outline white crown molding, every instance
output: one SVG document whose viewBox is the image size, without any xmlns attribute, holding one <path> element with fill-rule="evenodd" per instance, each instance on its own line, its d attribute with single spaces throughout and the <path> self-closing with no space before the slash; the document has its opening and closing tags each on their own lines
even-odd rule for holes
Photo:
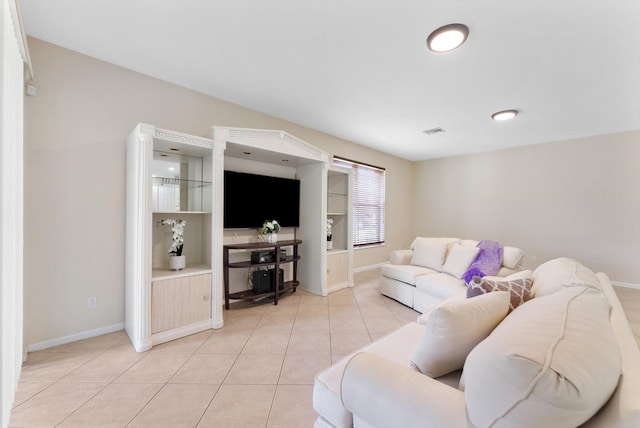
<svg viewBox="0 0 640 428">
<path fill-rule="evenodd" d="M 8 0 L 10 15 L 12 21 L 16 39 L 22 59 L 26 66 L 25 69 L 25 79 L 28 80 L 33 78 L 33 69 L 27 43 L 27 36 L 25 32 L 21 15 L 19 3 L 15 0 Z"/>
</svg>

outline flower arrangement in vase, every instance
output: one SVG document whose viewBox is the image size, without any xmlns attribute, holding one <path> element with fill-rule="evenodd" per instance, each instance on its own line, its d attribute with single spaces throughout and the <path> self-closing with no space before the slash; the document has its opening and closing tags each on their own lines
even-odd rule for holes
<svg viewBox="0 0 640 428">
<path fill-rule="evenodd" d="M 275 244 L 277 241 L 277 233 L 281 229 L 279 224 L 275 219 L 270 221 L 266 221 L 263 223 L 262 232 L 263 235 L 266 235 L 266 241 L 271 244 Z"/>
<path fill-rule="evenodd" d="M 172 236 L 172 242 L 169 251 L 170 256 L 169 261 L 170 268 L 173 270 L 178 270 L 183 269 L 186 265 L 186 257 L 182 254 L 184 242 L 184 229 L 186 225 L 186 221 L 178 219 L 179 220 L 169 219 L 160 220 L 160 225 L 167 225 L 171 226 Z"/>
<path fill-rule="evenodd" d="M 333 249 L 332 232 L 332 228 L 334 220 L 330 218 L 327 218 L 326 222 L 326 226 L 327 246 L 327 251 L 331 251 Z"/>
</svg>

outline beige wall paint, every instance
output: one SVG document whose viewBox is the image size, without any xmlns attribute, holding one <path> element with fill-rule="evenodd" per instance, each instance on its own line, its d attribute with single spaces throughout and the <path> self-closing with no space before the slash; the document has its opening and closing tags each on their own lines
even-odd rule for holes
<svg viewBox="0 0 640 428">
<path fill-rule="evenodd" d="M 493 239 L 525 249 L 526 267 L 535 267 L 543 261 L 560 256 L 573 257 L 597 271 L 604 271 L 615 281 L 640 284 L 640 190 L 640 130 L 477 154 L 420 162 L 415 165 L 416 191 L 413 231 L 422 236 L 453 236 L 476 239 Z"/>
<path fill-rule="evenodd" d="M 32 344 L 124 322 L 124 256 L 125 138 L 138 122 L 146 122 L 162 128 L 208 137 L 212 125 L 275 129 L 282 129 L 330 153 L 385 167 L 387 171 L 387 246 L 357 251 L 354 265 L 358 267 L 385 262 L 389 250 L 406 246 L 411 240 L 409 204 L 411 200 L 412 163 L 308 128 L 272 117 L 31 38 L 29 44 L 36 74 L 37 97 L 26 97 L 25 106 L 25 345 Z M 98 309 L 87 310 L 88 296 L 97 296 Z"/>
</svg>

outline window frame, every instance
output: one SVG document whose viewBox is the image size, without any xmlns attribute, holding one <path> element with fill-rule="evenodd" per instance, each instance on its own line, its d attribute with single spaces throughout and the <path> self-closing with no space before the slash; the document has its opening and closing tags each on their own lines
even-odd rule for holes
<svg viewBox="0 0 640 428">
<path fill-rule="evenodd" d="M 350 168 L 353 172 L 353 179 L 351 191 L 352 197 L 352 233 L 351 240 L 354 249 L 385 245 L 386 190 L 386 172 L 385 168 L 338 156 L 333 156 L 333 165 L 345 168 Z M 362 222 L 362 216 L 368 212 L 373 212 L 375 228 L 372 239 L 367 240 L 358 238 L 362 231 L 370 228 L 359 228 L 359 226 Z M 370 186 L 374 185 L 378 192 L 377 200 L 373 201 L 365 199 L 372 197 L 365 192 L 359 191 L 359 185 L 366 186 Z M 375 176 L 364 179 L 358 177 L 360 171 L 374 172 Z M 377 183 L 372 183 L 372 181 L 377 181 Z"/>
</svg>

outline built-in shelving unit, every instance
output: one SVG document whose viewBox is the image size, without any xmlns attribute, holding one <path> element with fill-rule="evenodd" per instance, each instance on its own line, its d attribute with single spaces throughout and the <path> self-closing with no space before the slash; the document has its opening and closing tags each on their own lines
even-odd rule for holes
<svg viewBox="0 0 640 428">
<path fill-rule="evenodd" d="M 135 348 L 139 352 L 149 350 L 151 346 L 211 328 L 222 327 L 221 300 L 219 291 L 222 268 L 222 230 L 221 215 L 223 155 L 224 147 L 209 139 L 156 128 L 151 125 L 139 124 L 130 135 L 127 142 L 126 263 L 126 291 L 125 326 Z M 161 220 L 185 220 L 183 254 L 186 258 L 186 266 L 178 270 L 170 270 L 170 248 L 173 235 L 170 226 L 161 224 Z"/>
<path fill-rule="evenodd" d="M 353 285 L 353 250 L 351 234 L 352 230 L 351 224 L 352 218 L 351 214 L 352 200 L 351 194 L 352 184 L 352 171 L 346 168 L 331 166 L 327 173 L 327 220 L 332 220 L 332 236 L 327 253 L 327 284 L 328 292 L 339 290 Z"/>
</svg>

